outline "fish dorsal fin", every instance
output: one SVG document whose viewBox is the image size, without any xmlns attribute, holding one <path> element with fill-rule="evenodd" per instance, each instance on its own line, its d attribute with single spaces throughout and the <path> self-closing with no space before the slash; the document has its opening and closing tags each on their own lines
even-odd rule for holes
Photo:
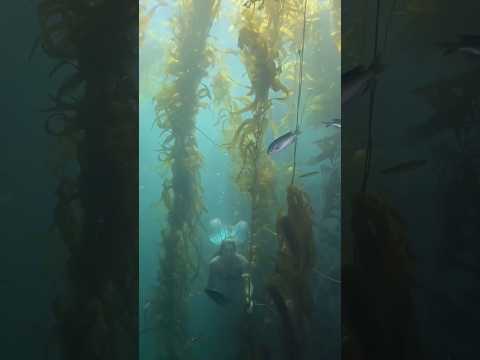
<svg viewBox="0 0 480 360">
<path fill-rule="evenodd" d="M 279 137 L 277 139 L 279 140 L 287 138 L 295 134 L 293 133 L 295 132 L 289 131 L 283 134 Z"/>
<path fill-rule="evenodd" d="M 357 76 L 364 71 L 365 71 L 365 67 L 361 65 L 358 65 L 356 66 L 350 70 L 342 74 L 342 81 L 348 81 Z"/>
</svg>

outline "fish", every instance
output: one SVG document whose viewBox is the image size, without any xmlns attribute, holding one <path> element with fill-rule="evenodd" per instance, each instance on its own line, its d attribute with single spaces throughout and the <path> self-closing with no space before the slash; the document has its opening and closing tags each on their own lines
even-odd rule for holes
<svg viewBox="0 0 480 360">
<path fill-rule="evenodd" d="M 378 56 L 368 68 L 360 65 L 342 74 L 342 87 L 341 102 L 343 106 L 357 96 L 365 93 L 370 88 L 372 81 L 376 79 L 380 73 L 384 72 L 384 65 L 380 63 Z"/>
<path fill-rule="evenodd" d="M 224 295 L 218 291 L 213 289 L 208 289 L 208 288 L 204 290 L 205 292 L 217 305 L 224 306 L 230 303 L 230 300 Z"/>
<path fill-rule="evenodd" d="M 187 341 L 187 342 L 185 346 L 186 350 L 187 349 L 194 344 L 200 340 L 202 338 L 199 336 L 195 336 L 191 338 Z"/>
<path fill-rule="evenodd" d="M 301 133 L 298 129 L 294 132 L 290 131 L 284 134 L 272 141 L 268 147 L 267 151 L 268 155 L 277 153 L 281 151 L 296 141 L 297 136 Z"/>
<path fill-rule="evenodd" d="M 480 35 L 464 34 L 457 35 L 458 41 L 456 42 L 445 42 L 437 43 L 437 45 L 444 49 L 443 54 L 444 56 L 449 55 L 456 52 L 460 52 L 477 57 L 480 57 Z"/>
<path fill-rule="evenodd" d="M 332 277 L 331 276 L 324 273 L 318 269 L 314 269 L 314 272 L 320 276 L 321 277 L 332 282 L 337 284 L 341 284 L 341 281 Z"/>
<path fill-rule="evenodd" d="M 387 174 L 401 173 L 403 172 L 412 171 L 424 166 L 428 162 L 425 160 L 412 160 L 410 161 L 402 162 L 398 164 L 388 168 L 382 169 L 381 173 L 386 175 Z"/>
<path fill-rule="evenodd" d="M 199 94 L 198 94 L 201 98 L 206 97 L 210 100 L 212 100 L 212 96 L 210 91 L 207 85 L 202 82 L 201 83 L 202 88 L 199 90 Z"/>
<path fill-rule="evenodd" d="M 326 127 L 330 127 L 332 126 L 337 128 L 341 128 L 341 119 L 333 119 L 329 120 L 323 121 L 323 125 L 324 123 Z"/>
<path fill-rule="evenodd" d="M 313 172 L 304 173 L 306 174 L 299 175 L 299 178 L 304 178 L 315 175 L 320 174 L 320 171 L 311 171 Z"/>
<path fill-rule="evenodd" d="M 480 46 L 475 47 L 471 46 L 463 47 L 458 48 L 458 51 L 466 53 L 470 55 L 480 56 Z"/>
<path fill-rule="evenodd" d="M 206 337 L 204 336 L 193 336 L 185 341 L 183 348 L 183 353 L 181 357 L 180 355 L 180 358 L 184 358 L 183 354 L 184 354 L 194 345 Z"/>
<path fill-rule="evenodd" d="M 269 233 L 275 236 L 278 236 L 278 234 L 267 226 L 266 225 L 264 226 L 260 229 L 264 230 Z"/>
</svg>

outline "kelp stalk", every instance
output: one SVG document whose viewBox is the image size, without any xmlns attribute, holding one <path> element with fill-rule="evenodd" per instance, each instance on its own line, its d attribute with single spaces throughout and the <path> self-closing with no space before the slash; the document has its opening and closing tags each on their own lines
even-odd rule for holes
<svg viewBox="0 0 480 360">
<path fill-rule="evenodd" d="M 207 41 L 208 35 L 214 20 L 218 13 L 220 2 L 216 0 L 188 0 L 178 3 L 178 14 L 172 22 L 174 39 L 173 46 L 168 57 L 166 72 L 173 80 L 164 84 L 155 99 L 156 121 L 161 130 L 167 134 L 163 143 L 164 162 L 171 169 L 171 178 L 164 180 L 162 197 L 168 212 L 168 221 L 166 227 L 162 232 L 162 256 L 160 260 L 160 285 L 156 302 L 160 333 L 159 337 L 160 359 L 175 360 L 185 356 L 184 351 L 187 342 L 186 325 L 186 301 L 189 282 L 193 267 L 192 252 L 198 239 L 197 228 L 203 207 L 199 177 L 201 158 L 195 138 L 195 118 L 199 108 L 199 89 L 201 80 L 207 73 L 207 68 L 213 63 L 213 52 Z"/>
<path fill-rule="evenodd" d="M 273 298 L 279 312 L 283 319 L 283 332 L 293 341 L 284 343 L 285 351 L 290 354 L 291 359 L 302 359 L 306 351 L 308 336 L 308 320 L 311 314 L 313 306 L 311 283 L 311 278 L 315 263 L 315 248 L 313 234 L 313 211 L 306 193 L 291 184 L 287 190 L 288 211 L 286 215 L 280 216 L 277 221 L 278 247 L 278 257 L 275 271 L 270 278 L 268 286 L 270 294 Z M 287 304 L 287 314 L 282 303 Z"/>
<path fill-rule="evenodd" d="M 299 121 L 300 115 L 300 106 L 302 94 L 303 74 L 304 58 L 305 40 L 306 26 L 306 22 L 307 6 L 308 0 L 305 0 L 304 7 L 303 19 L 302 40 L 302 46 L 300 52 L 300 59 L 299 70 L 297 103 L 296 116 L 296 125 L 295 130 L 298 134 L 300 127 Z M 296 171 L 296 156 L 297 152 L 298 138 L 294 143 L 293 168 L 291 182 L 291 184 L 294 184 L 295 177 Z"/>
<path fill-rule="evenodd" d="M 52 114 L 46 127 L 50 134 L 58 137 L 64 144 L 68 144 L 72 152 L 72 163 L 64 163 L 59 175 L 61 179 L 58 188 L 58 202 L 55 211 L 55 225 L 69 252 L 64 296 L 57 298 L 54 305 L 55 325 L 60 344 L 61 357 L 68 360 L 81 359 L 121 360 L 136 358 L 138 348 L 137 296 L 138 260 L 138 123 L 136 81 L 132 69 L 138 68 L 135 52 L 138 47 L 137 38 L 130 35 L 137 32 L 137 7 L 128 1 L 108 1 L 84 3 L 55 0 L 42 0 L 38 6 L 41 28 L 40 42 L 47 55 L 60 61 L 52 73 L 65 66 L 70 66 L 74 73 L 65 79 L 52 99 L 55 104 L 48 110 Z M 71 171 L 73 164 L 79 171 Z"/>
<path fill-rule="evenodd" d="M 368 359 L 424 359 L 420 348 L 415 317 L 415 308 L 412 293 L 414 264 L 408 251 L 407 238 L 407 225 L 397 211 L 382 196 L 372 193 L 360 193 L 354 198 L 352 220 L 352 228 L 354 235 L 355 260 L 352 265 L 344 265 L 342 271 L 343 316 L 344 328 L 346 336 L 345 351 L 356 359 L 360 352 Z"/>
</svg>

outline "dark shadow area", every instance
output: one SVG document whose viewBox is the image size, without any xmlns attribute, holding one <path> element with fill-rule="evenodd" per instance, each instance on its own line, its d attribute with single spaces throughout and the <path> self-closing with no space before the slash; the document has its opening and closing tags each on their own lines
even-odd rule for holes
<svg viewBox="0 0 480 360">
<path fill-rule="evenodd" d="M 478 85 L 480 60 L 477 50 L 480 42 L 476 36 L 480 34 L 478 19 L 480 4 L 475 1 L 381 1 L 379 10 L 376 1 L 344 1 L 342 5 L 342 101 L 359 89 L 342 107 L 342 194 L 343 281 L 342 288 L 344 342 L 344 359 L 470 359 L 479 357 L 475 331 L 480 315 L 477 305 L 480 289 L 478 285 L 480 248 L 478 243 L 479 233 L 479 128 L 478 100 L 480 93 Z M 367 172 L 366 189 L 361 189 Z"/>
<path fill-rule="evenodd" d="M 47 116 L 38 111 L 48 100 L 48 93 L 54 90 L 57 82 L 50 80 L 48 74 L 53 63 L 44 54 L 38 53 L 28 62 L 29 53 L 40 31 L 35 6 L 30 2 L 13 2 L 8 4 L 2 4 L 2 13 L 0 17 L 0 34 L 2 47 L 0 95 L 2 100 L 2 129 L 0 133 L 2 148 L 2 169 L 0 173 L 0 206 L 2 250 L 0 254 L 1 292 L 2 325 L 0 330 L 1 344 L 0 357 L 25 359 L 42 357 L 49 341 L 49 329 L 52 323 L 51 304 L 62 283 L 66 256 L 65 248 L 59 239 L 48 233 L 53 220 L 56 181 L 49 169 L 52 157 L 53 141 L 43 129 Z"/>
<path fill-rule="evenodd" d="M 2 356 L 6 358 L 85 359 L 135 359 L 138 355 L 138 18 L 138 3 L 129 1 L 104 1 L 74 2 L 54 0 L 43 0 L 4 6 L 2 10 L 2 32 L 3 62 L 2 89 L 4 129 L 1 133 L 4 153 L 0 198 L 4 246 L 2 253 L 2 311 L 5 315 L 2 324 Z"/>
</svg>

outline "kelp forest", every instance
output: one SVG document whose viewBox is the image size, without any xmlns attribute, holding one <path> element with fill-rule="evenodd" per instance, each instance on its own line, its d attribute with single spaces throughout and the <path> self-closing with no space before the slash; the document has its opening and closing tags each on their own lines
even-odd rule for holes
<svg viewBox="0 0 480 360">
<path fill-rule="evenodd" d="M 5 4 L 3 69 L 4 157 L 0 203 L 2 209 L 4 334 L 6 359 L 39 357 L 46 360 L 328 360 L 451 360 L 480 358 L 477 335 L 479 321 L 480 143 L 480 56 L 479 1 L 421 0 L 38 0 Z"/>
<path fill-rule="evenodd" d="M 138 5 L 128 1 L 101 1 L 79 2 L 60 0 L 40 0 L 37 6 L 41 32 L 33 51 L 39 49 L 47 54 L 56 64 L 51 70 L 52 81 L 58 81 L 59 85 L 56 92 L 50 95 L 50 104 L 45 104 L 45 112 L 49 115 L 44 129 L 56 140 L 55 157 L 51 159 L 50 167 L 53 175 L 57 178 L 56 205 L 51 232 L 63 242 L 68 253 L 64 287 L 54 302 L 52 310 L 54 318 L 46 354 L 38 355 L 50 359 L 56 354 L 63 359 L 133 359 L 136 355 L 138 344 L 137 288 L 138 282 L 138 142 L 137 70 L 138 66 Z"/>
<path fill-rule="evenodd" d="M 204 358 L 227 359 L 306 359 L 339 357 L 340 352 L 340 129 L 325 127 L 325 120 L 338 118 L 340 111 L 340 1 L 252 0 L 201 0 L 167 1 L 141 0 L 139 17 L 140 181 L 139 185 L 140 203 L 140 358 L 172 360 Z M 279 151 L 272 151 L 272 144 L 291 137 Z M 233 245 L 233 257 L 226 252 Z"/>
<path fill-rule="evenodd" d="M 478 316 L 474 303 L 479 291 L 473 279 L 478 277 L 478 270 L 471 261 L 478 256 L 478 196 L 478 56 L 474 55 L 480 41 L 478 24 L 470 6 L 443 1 L 419 0 L 396 1 L 344 1 L 342 5 L 343 20 L 342 87 L 342 120 L 349 125 L 342 129 L 342 170 L 347 176 L 342 177 L 342 326 L 344 332 L 343 359 L 455 359 L 471 357 L 478 352 L 469 333 L 475 326 Z M 365 91 L 346 105 L 343 98 L 355 75 L 368 73 L 369 83 Z"/>
</svg>

